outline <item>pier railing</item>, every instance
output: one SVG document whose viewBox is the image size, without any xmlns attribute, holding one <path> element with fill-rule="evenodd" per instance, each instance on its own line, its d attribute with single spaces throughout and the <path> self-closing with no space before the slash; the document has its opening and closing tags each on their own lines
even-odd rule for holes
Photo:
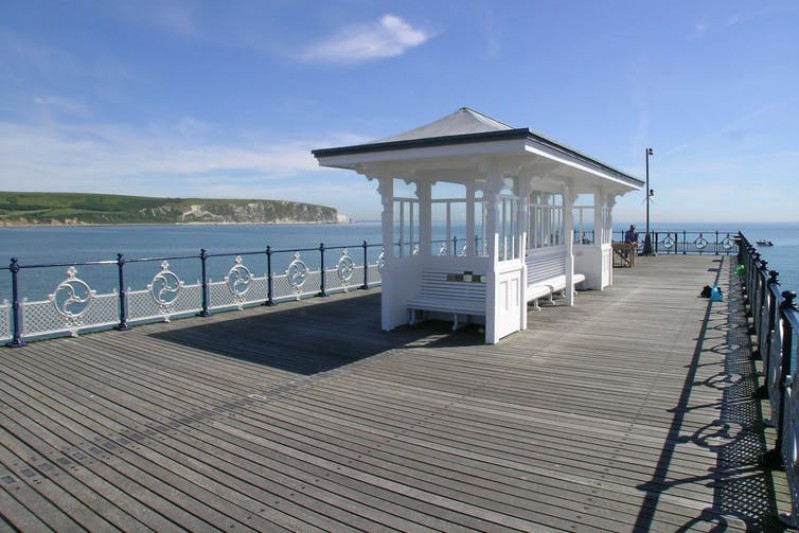
<svg viewBox="0 0 799 533">
<path fill-rule="evenodd" d="M 650 231 L 651 241 L 654 254 L 701 254 L 728 255 L 737 253 L 736 232 L 704 231 Z M 614 234 L 614 241 L 619 242 L 625 242 L 625 231 L 619 231 Z M 646 236 L 645 232 L 639 232 L 638 236 L 639 250 L 643 250 L 643 246 Z"/>
<path fill-rule="evenodd" d="M 238 309 L 258 305 L 273 305 L 280 302 L 380 286 L 383 257 L 381 245 L 370 245 L 365 241 L 360 245 L 327 247 L 322 243 L 318 247 L 274 250 L 268 245 L 264 250 L 213 254 L 204 249 L 194 255 L 146 258 L 126 258 L 121 252 L 112 260 L 56 264 L 24 264 L 14 257 L 8 267 L 0 267 L 10 275 L 11 301 L 3 300 L 0 304 L 0 340 L 13 347 L 23 346 L 26 340 L 67 335 L 112 328 L 125 329 L 135 324 L 195 315 L 209 316 L 216 311 Z M 60 280 L 32 300 L 23 296 L 23 286 L 30 293 L 43 272 L 56 270 L 62 272 Z"/>
<path fill-rule="evenodd" d="M 778 272 L 770 269 L 755 247 L 741 233 L 738 245 L 741 283 L 751 327 L 749 332 L 757 339 L 752 356 L 761 361 L 765 381 L 757 390 L 756 395 L 770 403 L 771 418 L 767 423 L 776 430 L 775 446 L 764 455 L 763 462 L 766 466 L 785 470 L 791 495 L 791 515 L 781 518 L 793 527 L 799 525 L 799 445 L 799 379 L 797 361 L 797 332 L 799 328 L 799 313 L 797 309 L 796 292 L 781 288 Z"/>
<path fill-rule="evenodd" d="M 216 311 L 240 308 L 261 304 L 272 305 L 278 302 L 379 285 L 383 245 L 364 242 L 358 245 L 327 247 L 322 243 L 318 247 L 275 250 L 268 246 L 263 250 L 234 253 L 211 253 L 201 249 L 198 254 L 165 257 L 129 258 L 121 253 L 109 260 L 51 264 L 26 264 L 14 258 L 8 266 L 0 267 L 0 291 L 8 293 L 0 303 L 0 341 L 12 346 L 23 346 L 25 340 L 66 335 L 115 327 L 123 330 L 134 324 L 194 315 L 207 316 Z M 677 231 L 673 232 L 652 232 L 653 251 L 660 254 L 734 254 L 735 237 L 730 233 L 716 231 L 702 232 Z M 452 236 L 448 239 L 432 241 L 431 249 L 435 255 L 465 255 L 467 238 Z M 419 243 L 395 242 L 395 256 L 419 254 Z M 484 255 L 486 243 L 476 235 L 473 242 L 476 255 Z M 582 244 L 593 244 L 593 231 L 586 231 L 575 237 Z M 624 230 L 614 233 L 614 240 L 624 241 Z"/>
</svg>

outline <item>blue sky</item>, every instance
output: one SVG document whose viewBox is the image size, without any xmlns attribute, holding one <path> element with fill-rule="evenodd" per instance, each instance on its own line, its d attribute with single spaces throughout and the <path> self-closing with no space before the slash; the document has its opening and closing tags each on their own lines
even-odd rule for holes
<svg viewBox="0 0 799 533">
<path fill-rule="evenodd" d="M 528 0 L 389 1 L 217 0 L 3 0 L 0 4 L 0 191 L 69 191 L 183 197 L 287 199 L 329 205 L 360 219 L 377 219 L 381 207 L 375 185 L 356 173 L 317 168 L 311 149 L 368 142 L 422 125 L 466 106 L 516 127 L 527 127 L 643 179 L 646 147 L 654 148 L 650 164 L 653 227 L 668 221 L 799 221 L 799 3 L 794 0 L 756 1 Z M 645 211 L 643 192 L 623 196 L 616 205 L 615 220 L 642 222 Z"/>
</svg>

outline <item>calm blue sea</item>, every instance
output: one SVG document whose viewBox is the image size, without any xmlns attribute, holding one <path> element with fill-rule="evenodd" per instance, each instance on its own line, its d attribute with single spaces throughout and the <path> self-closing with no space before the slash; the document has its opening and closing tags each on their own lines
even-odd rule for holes
<svg viewBox="0 0 799 533">
<path fill-rule="evenodd" d="M 799 292 L 799 223 L 750 223 L 738 224 L 734 223 L 700 224 L 683 223 L 666 225 L 650 226 L 655 231 L 687 231 L 691 232 L 704 231 L 707 238 L 715 231 L 734 235 L 741 230 L 751 243 L 755 245 L 761 253 L 761 257 L 768 262 L 768 267 L 780 273 L 779 279 L 783 288 Z M 756 241 L 761 239 L 769 240 L 775 245 L 770 247 L 757 246 Z M 639 230 L 643 228 L 643 224 L 637 224 Z"/>
<path fill-rule="evenodd" d="M 20 265 L 27 266 L 57 263 L 61 266 L 45 268 L 24 268 L 19 275 L 21 293 L 32 300 L 45 298 L 66 276 L 67 266 L 78 263 L 78 276 L 99 292 L 107 292 L 118 286 L 118 268 L 114 265 L 80 265 L 80 263 L 103 261 L 116 262 L 116 253 L 123 253 L 128 262 L 125 267 L 125 285 L 141 289 L 160 269 L 160 261 L 134 261 L 139 259 L 170 257 L 170 268 L 178 273 L 189 284 L 200 278 L 199 259 L 178 259 L 187 256 L 197 256 L 202 248 L 213 254 L 233 254 L 208 260 L 209 276 L 213 279 L 221 279 L 232 265 L 236 254 L 252 252 L 243 259 L 256 275 L 263 275 L 267 270 L 265 249 L 268 244 L 274 250 L 315 249 L 300 252 L 302 259 L 310 266 L 318 266 L 320 242 L 327 248 L 349 246 L 349 252 L 360 265 L 363 252 L 359 245 L 365 240 L 370 244 L 379 244 L 382 240 L 380 226 L 377 222 L 340 225 L 214 225 L 0 228 L 0 267 L 7 267 L 12 257 L 19 257 Z M 772 269 L 779 270 L 782 287 L 799 291 L 799 223 L 785 224 L 700 224 L 685 223 L 653 226 L 652 230 L 675 232 L 704 232 L 708 237 L 716 231 L 735 234 L 739 229 L 753 242 L 761 238 L 771 239 L 775 246 L 760 249 Z M 7 268 L 0 271 L 0 299 L 11 299 L 10 274 Z M 287 252 L 273 255 L 272 272 L 283 272 L 294 254 Z M 342 252 L 341 248 L 325 252 L 325 264 L 329 266 L 336 263 Z M 630 223 L 617 223 L 614 233 L 619 235 Z M 370 262 L 377 257 L 381 248 L 369 248 Z M 640 232 L 644 225 L 637 224 Z"/>
</svg>

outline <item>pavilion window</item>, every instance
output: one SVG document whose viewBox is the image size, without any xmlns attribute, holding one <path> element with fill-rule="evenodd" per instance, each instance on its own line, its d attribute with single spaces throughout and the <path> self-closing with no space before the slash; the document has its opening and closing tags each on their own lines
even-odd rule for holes
<svg viewBox="0 0 799 533">
<path fill-rule="evenodd" d="M 436 182 L 432 188 L 431 213 L 431 236 L 432 240 L 431 247 L 433 255 L 441 255 L 462 256 L 466 255 L 466 248 L 468 236 L 466 232 L 466 218 L 467 208 L 466 185 L 443 182 Z"/>
<path fill-rule="evenodd" d="M 574 220 L 574 244 L 594 244 L 597 237 L 602 238 L 602 235 L 595 235 L 594 221 L 595 209 L 591 195 L 585 196 L 578 196 L 577 200 L 573 208 Z M 586 198 L 591 199 L 591 205 L 581 204 L 581 200 L 585 201 Z"/>
<path fill-rule="evenodd" d="M 519 217 L 520 203 L 519 198 L 516 194 L 516 178 L 506 177 L 503 181 L 503 185 L 497 203 L 497 231 L 499 239 L 497 254 L 498 261 L 505 261 L 519 258 L 521 254 L 520 245 Z"/>
<path fill-rule="evenodd" d="M 474 226 L 474 254 L 477 256 L 488 257 L 487 225 L 488 209 L 486 200 L 482 189 L 476 189 L 474 196 L 473 208 Z"/>
<path fill-rule="evenodd" d="M 601 221 L 602 225 L 602 238 L 601 242 L 607 244 L 612 242 L 612 209 L 609 205 L 604 205 L 601 212 L 602 217 Z"/>
<path fill-rule="evenodd" d="M 528 229 L 527 242 L 528 249 L 534 249 L 555 246 L 564 244 L 564 236 L 565 230 L 563 200 L 563 195 L 538 191 L 534 191 L 530 196 L 530 224 Z"/>
<path fill-rule="evenodd" d="M 394 179 L 393 211 L 393 233 L 397 252 L 396 257 L 405 257 L 418 254 L 420 249 L 420 225 L 419 221 L 420 207 L 419 200 L 411 185 L 400 179 Z"/>
</svg>

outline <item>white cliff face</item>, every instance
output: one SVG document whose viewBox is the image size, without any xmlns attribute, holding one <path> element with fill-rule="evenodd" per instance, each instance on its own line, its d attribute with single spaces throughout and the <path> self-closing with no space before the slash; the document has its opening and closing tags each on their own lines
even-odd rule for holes
<svg viewBox="0 0 799 533">
<path fill-rule="evenodd" d="M 290 223 L 334 224 L 340 221 L 349 222 L 345 217 L 339 217 L 337 211 L 331 207 L 295 202 L 272 200 L 243 200 L 160 198 L 64 193 L 0 193 L 0 226 L 33 225 L 141 224 L 209 223 L 214 224 L 267 224 Z"/>
<path fill-rule="evenodd" d="M 192 204 L 180 214 L 180 222 L 187 223 L 195 222 L 212 223 L 333 223 L 339 222 L 338 215 L 334 209 L 314 205 L 277 201 L 266 202 L 230 203 L 217 202 L 206 204 Z"/>
</svg>

